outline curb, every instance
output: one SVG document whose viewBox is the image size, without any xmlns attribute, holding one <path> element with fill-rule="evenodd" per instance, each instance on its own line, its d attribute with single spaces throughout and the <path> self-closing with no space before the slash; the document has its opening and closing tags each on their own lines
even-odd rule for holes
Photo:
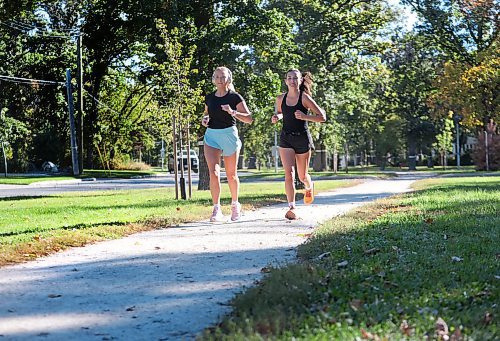
<svg viewBox="0 0 500 341">
<path fill-rule="evenodd" d="M 96 178 L 85 178 L 81 179 L 62 180 L 48 181 L 41 181 L 32 183 L 27 186 L 34 187 L 51 187 L 55 185 L 75 184 L 83 182 L 91 182 L 96 181 Z"/>
</svg>

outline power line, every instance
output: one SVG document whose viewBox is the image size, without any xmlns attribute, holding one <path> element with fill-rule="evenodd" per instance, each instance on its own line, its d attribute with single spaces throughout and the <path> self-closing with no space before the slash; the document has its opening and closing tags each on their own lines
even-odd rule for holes
<svg viewBox="0 0 500 341">
<path fill-rule="evenodd" d="M 48 27 L 48 25 L 39 27 L 35 24 L 29 23 L 25 23 L 17 20 L 11 19 L 8 20 L 11 24 L 15 24 L 19 26 L 24 27 L 27 29 L 50 30 L 49 29 L 53 31 L 68 32 L 77 32 L 81 29 L 77 28 L 57 28 Z"/>
<path fill-rule="evenodd" d="M 65 82 L 49 81 L 45 80 L 33 79 L 17 77 L 2 75 L 0 75 L 0 81 L 6 81 L 15 83 L 19 83 L 35 85 L 65 85 Z"/>
<path fill-rule="evenodd" d="M 38 35 L 43 37 L 52 38 L 60 38 L 67 39 L 73 37 L 77 37 L 83 33 L 79 32 L 76 34 L 67 33 L 67 34 L 57 32 L 53 33 L 49 31 L 36 27 L 27 27 L 19 25 L 17 25 L 13 23 L 0 22 L 0 24 L 1 24 L 12 29 L 22 32 L 22 33 L 33 32 L 33 35 Z M 37 32 L 37 31 L 41 31 L 42 32 Z"/>
</svg>

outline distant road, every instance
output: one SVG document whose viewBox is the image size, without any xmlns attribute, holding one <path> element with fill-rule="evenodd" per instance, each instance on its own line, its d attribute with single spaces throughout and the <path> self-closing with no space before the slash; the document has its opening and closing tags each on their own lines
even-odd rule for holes
<svg viewBox="0 0 500 341">
<path fill-rule="evenodd" d="M 39 196 L 52 195 L 65 192 L 88 191 L 119 190 L 148 189 L 167 187 L 173 187 L 175 183 L 173 175 L 160 176 L 136 179 L 98 179 L 94 181 L 75 181 L 71 180 L 67 181 L 45 182 L 39 182 L 29 185 L 0 185 L 0 198 L 24 196 Z M 198 182 L 198 174 L 193 174 L 192 181 L 193 186 L 197 186 Z M 186 187 L 188 183 L 188 179 L 185 175 Z"/>
</svg>

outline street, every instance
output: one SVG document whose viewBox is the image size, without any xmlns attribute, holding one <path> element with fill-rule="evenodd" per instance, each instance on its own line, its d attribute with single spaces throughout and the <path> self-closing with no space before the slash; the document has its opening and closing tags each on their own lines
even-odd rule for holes
<svg viewBox="0 0 500 341">
<path fill-rule="evenodd" d="M 50 181 L 34 183 L 30 185 L 0 185 L 0 198 L 26 196 L 39 196 L 52 195 L 65 192 L 86 191 L 120 190 L 143 189 L 149 189 L 167 187 L 173 187 L 175 182 L 173 173 L 159 176 L 135 179 L 107 179 L 75 180 Z M 192 174 L 192 181 L 193 189 L 198 183 L 198 174 Z M 188 178 L 185 174 L 186 189 L 188 185 Z"/>
</svg>

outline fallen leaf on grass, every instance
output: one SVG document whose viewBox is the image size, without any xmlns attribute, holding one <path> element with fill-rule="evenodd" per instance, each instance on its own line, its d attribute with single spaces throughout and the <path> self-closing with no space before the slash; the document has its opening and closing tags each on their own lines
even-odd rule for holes
<svg viewBox="0 0 500 341">
<path fill-rule="evenodd" d="M 452 335 L 451 334 L 450 341 L 459 341 L 463 340 L 463 337 L 461 333 L 460 329 L 456 329 Z"/>
<path fill-rule="evenodd" d="M 483 323 L 488 325 L 489 324 L 491 323 L 493 319 L 493 315 L 489 312 L 486 312 L 483 318 Z"/>
<path fill-rule="evenodd" d="M 364 253 L 366 255 L 373 255 L 381 251 L 380 250 L 379 248 L 370 248 L 372 249 L 365 250 Z"/>
<path fill-rule="evenodd" d="M 386 288 L 395 287 L 399 287 L 399 285 L 393 282 L 386 280 L 384 281 L 384 285 Z"/>
<path fill-rule="evenodd" d="M 350 302 L 350 306 L 354 311 L 358 311 L 361 307 L 363 303 L 360 299 L 355 299 Z"/>
<path fill-rule="evenodd" d="M 407 320 L 403 320 L 400 326 L 400 329 L 403 334 L 407 336 L 411 336 L 413 332 L 413 330 L 409 324 L 408 324 Z"/>
<path fill-rule="evenodd" d="M 321 260 L 322 259 L 330 255 L 332 253 L 330 252 L 327 252 L 323 253 L 318 256 L 317 255 L 317 259 Z"/>
<path fill-rule="evenodd" d="M 339 263 L 337 263 L 337 267 L 342 268 L 346 267 L 348 265 L 348 261 L 346 260 L 343 261 Z"/>
<path fill-rule="evenodd" d="M 376 335 L 369 332 L 363 329 L 359 330 L 361 331 L 362 338 L 368 340 L 375 340 L 377 341 L 381 339 Z"/>
<path fill-rule="evenodd" d="M 440 317 L 439 317 L 436 322 L 435 327 L 436 333 L 439 339 L 440 338 L 441 338 L 446 341 L 449 340 L 449 330 L 446 322 Z"/>
</svg>

